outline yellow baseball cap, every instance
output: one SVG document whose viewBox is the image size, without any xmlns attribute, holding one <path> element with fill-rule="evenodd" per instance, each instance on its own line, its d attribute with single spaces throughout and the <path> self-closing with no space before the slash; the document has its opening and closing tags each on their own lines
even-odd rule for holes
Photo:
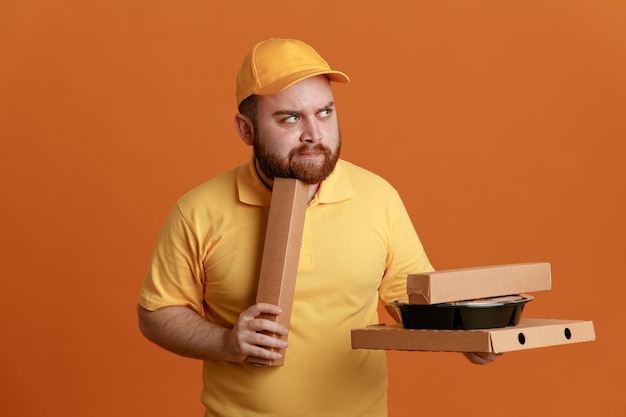
<svg viewBox="0 0 626 417">
<path fill-rule="evenodd" d="M 346 83 L 350 81 L 348 76 L 342 72 L 331 69 L 327 62 L 309 45 L 299 40 L 273 38 L 256 44 L 246 56 L 237 76 L 236 89 L 236 97 L 238 106 L 246 98 L 252 95 L 270 95 L 278 93 L 306 78 L 324 74 L 332 81 Z"/>
</svg>

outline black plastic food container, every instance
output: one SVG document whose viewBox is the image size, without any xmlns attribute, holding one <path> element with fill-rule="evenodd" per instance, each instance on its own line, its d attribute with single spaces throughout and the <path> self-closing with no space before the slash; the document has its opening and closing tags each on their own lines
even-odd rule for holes
<svg viewBox="0 0 626 417">
<path fill-rule="evenodd" d="M 430 329 L 463 330 L 494 328 L 513 326 L 519 323 L 525 304 L 534 298 L 528 295 L 496 297 L 490 299 L 485 299 L 453 303 L 444 303 L 429 305 L 421 305 L 396 302 L 389 303 L 399 311 L 404 328 L 413 329 Z"/>
</svg>

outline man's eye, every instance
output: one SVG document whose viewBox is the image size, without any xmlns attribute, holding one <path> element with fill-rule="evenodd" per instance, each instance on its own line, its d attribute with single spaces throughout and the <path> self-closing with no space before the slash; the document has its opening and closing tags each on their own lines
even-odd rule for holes
<svg viewBox="0 0 626 417">
<path fill-rule="evenodd" d="M 288 123 L 294 123 L 298 121 L 298 116 L 294 115 L 292 116 L 290 116 L 283 119 L 283 122 Z"/>
<path fill-rule="evenodd" d="M 332 109 L 325 109 L 321 111 L 320 110 L 319 116 L 323 118 L 330 116 L 331 112 L 332 114 Z"/>
</svg>

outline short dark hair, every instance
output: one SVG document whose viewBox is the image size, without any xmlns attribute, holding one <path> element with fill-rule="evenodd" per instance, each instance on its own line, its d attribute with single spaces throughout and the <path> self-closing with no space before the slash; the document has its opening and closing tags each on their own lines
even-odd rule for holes
<svg viewBox="0 0 626 417">
<path fill-rule="evenodd" d="M 255 129 L 257 128 L 257 114 L 258 116 L 257 107 L 257 95 L 251 95 L 245 99 L 239 104 L 238 109 L 240 113 L 250 119 Z"/>
</svg>

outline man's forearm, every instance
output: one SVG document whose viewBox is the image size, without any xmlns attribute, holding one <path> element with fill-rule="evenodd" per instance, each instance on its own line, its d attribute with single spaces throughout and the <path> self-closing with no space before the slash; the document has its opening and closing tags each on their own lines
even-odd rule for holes
<svg viewBox="0 0 626 417">
<path fill-rule="evenodd" d="M 152 312 L 140 306 L 138 308 L 139 327 L 144 336 L 156 344 L 172 352 L 186 357 L 205 360 L 219 360 L 224 359 L 224 349 L 226 333 L 230 330 L 208 321 L 191 309 L 184 306 L 174 306 L 162 308 Z"/>
</svg>

